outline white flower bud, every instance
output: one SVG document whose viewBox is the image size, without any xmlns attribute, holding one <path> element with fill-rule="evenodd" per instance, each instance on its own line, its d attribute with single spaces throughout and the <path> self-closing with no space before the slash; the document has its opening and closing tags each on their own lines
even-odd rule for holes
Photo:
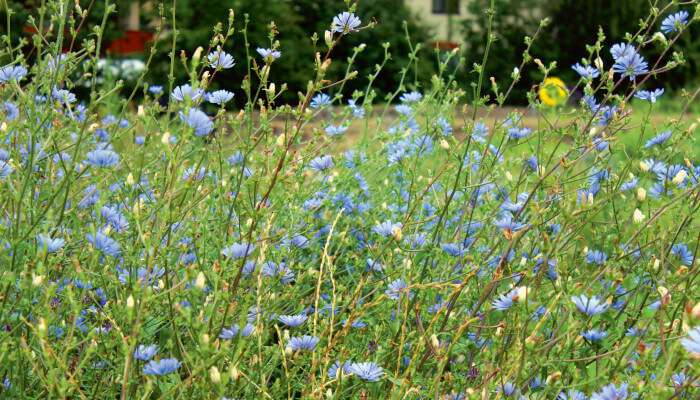
<svg viewBox="0 0 700 400">
<path fill-rule="evenodd" d="M 201 55 L 203 51 L 203 47 L 201 46 L 199 46 L 195 51 L 193 55 L 193 61 L 197 62 L 201 59 Z"/>
<path fill-rule="evenodd" d="M 686 170 L 682 169 L 674 176 L 674 177 L 672 181 L 675 185 L 679 185 L 683 183 L 687 176 L 687 174 Z"/>
<path fill-rule="evenodd" d="M 505 176 L 507 180 L 508 182 L 509 180 L 509 182 L 513 180 L 513 178 L 512 174 L 508 171 L 506 171 Z"/>
<path fill-rule="evenodd" d="M 240 375 L 240 371 L 238 370 L 237 366 L 233 366 L 230 371 L 228 375 L 232 378 L 230 379 L 236 380 L 238 379 Z"/>
<path fill-rule="evenodd" d="M 34 286 L 40 286 L 42 283 L 44 278 L 43 275 L 36 275 L 38 276 L 33 276 L 32 282 Z"/>
<path fill-rule="evenodd" d="M 141 117 L 142 117 L 146 115 L 145 110 L 143 106 L 144 105 L 139 105 L 137 111 L 137 115 Z"/>
<path fill-rule="evenodd" d="M 518 288 L 518 302 L 525 302 L 528 300 L 529 294 L 531 291 L 530 287 L 525 286 Z"/>
<path fill-rule="evenodd" d="M 205 276 L 203 272 L 201 271 L 200 271 L 196 279 L 195 283 L 195 287 L 196 287 L 201 290 L 204 289 L 206 281 L 205 280 Z"/>
<path fill-rule="evenodd" d="M 600 57 L 598 57 L 594 60 L 594 64 L 599 71 L 603 71 L 604 70 L 604 66 L 603 61 Z"/>
<path fill-rule="evenodd" d="M 161 143 L 167 145 L 169 144 L 170 136 L 171 136 L 170 132 L 165 132 L 161 137 Z"/>
<path fill-rule="evenodd" d="M 210 369 L 210 378 L 211 382 L 216 384 L 220 382 L 221 381 L 221 377 L 218 369 L 216 366 L 212 366 Z"/>
<path fill-rule="evenodd" d="M 697 319 L 700 318 L 700 302 L 698 302 L 692 309 L 691 311 L 691 315 L 692 317 Z"/>
<path fill-rule="evenodd" d="M 648 162 L 640 161 L 639 165 L 641 170 L 645 171 L 645 172 L 649 170 L 650 166 L 650 164 Z"/>
<path fill-rule="evenodd" d="M 430 338 L 431 343 L 434 348 L 436 349 L 440 347 L 440 344 L 438 339 L 436 335 L 434 334 L 432 334 Z"/>
<path fill-rule="evenodd" d="M 398 243 L 402 238 L 402 229 L 399 227 L 394 227 L 393 232 L 394 237 Z"/>
<path fill-rule="evenodd" d="M 639 202 L 643 202 L 645 200 L 646 194 L 646 190 L 642 188 L 638 188 L 637 195 L 637 199 Z"/>
<path fill-rule="evenodd" d="M 127 298 L 126 303 L 127 308 L 131 309 L 132 308 L 135 306 L 135 302 L 133 296 L 131 295 Z"/>
<path fill-rule="evenodd" d="M 634 213 L 633 214 L 633 219 L 635 223 L 639 224 L 643 222 L 643 221 L 646 217 L 639 209 L 635 209 Z"/>
<path fill-rule="evenodd" d="M 442 139 L 440 141 L 440 145 L 443 149 L 448 150 L 450 149 L 450 145 L 449 144 L 446 140 Z"/>
</svg>

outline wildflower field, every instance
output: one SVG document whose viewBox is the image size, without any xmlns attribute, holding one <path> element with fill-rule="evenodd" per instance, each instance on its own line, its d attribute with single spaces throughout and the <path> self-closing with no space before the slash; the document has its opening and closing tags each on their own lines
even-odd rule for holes
<svg viewBox="0 0 700 400">
<path fill-rule="evenodd" d="M 471 66 L 471 95 L 459 88 L 448 66 L 464 62 L 458 50 L 444 54 L 431 87 L 417 87 L 411 78 L 415 56 L 396 79 L 396 91 L 385 99 L 375 99 L 375 75 L 357 77 L 352 64 L 366 48 L 361 44 L 347 61 L 332 58 L 346 37 L 377 23 L 358 19 L 352 3 L 312 38 L 317 48 L 315 71 L 296 105 L 277 101 L 286 84 L 267 80 L 272 69 L 286 59 L 272 22 L 268 43 L 251 43 L 231 26 L 238 13 L 213 28 L 211 41 L 194 54 L 171 53 L 171 69 L 186 68 L 191 79 L 164 87 L 147 84 L 144 69 L 131 96 L 119 96 L 120 83 L 105 85 L 98 68 L 103 27 L 97 26 L 79 50 L 63 53 L 63 30 L 76 31 L 87 11 L 69 1 L 47 1 L 31 23 L 56 27 L 50 39 L 35 33 L 31 55 L 4 39 L 0 55 L 15 60 L 0 68 L 0 268 L 0 399 L 524 399 L 591 400 L 700 398 L 700 161 L 694 104 L 699 88 L 678 88 L 676 116 L 654 111 L 667 94 L 653 84 L 685 62 L 673 43 L 700 18 L 699 0 L 667 3 L 640 22 L 640 28 L 605 48 L 602 29 L 573 67 L 535 59 L 526 50 L 521 64 L 495 78 L 482 73 L 494 38 L 490 28 L 483 63 Z M 542 72 L 521 110 L 503 107 L 525 68 Z M 574 88 L 553 88 L 565 101 L 548 106 L 538 88 L 547 90 L 558 68 L 572 68 L 581 76 Z M 241 80 L 215 92 L 207 90 L 222 69 L 238 72 Z M 344 93 L 343 84 L 352 78 L 366 81 L 365 92 Z M 232 46 L 247 46 L 249 58 L 235 61 L 225 50 Z M 345 77 L 325 76 L 331 62 L 347 65 Z M 242 110 L 226 108 L 234 96 L 247 99 Z M 644 56 L 649 45 L 664 48 L 659 59 Z"/>
</svg>

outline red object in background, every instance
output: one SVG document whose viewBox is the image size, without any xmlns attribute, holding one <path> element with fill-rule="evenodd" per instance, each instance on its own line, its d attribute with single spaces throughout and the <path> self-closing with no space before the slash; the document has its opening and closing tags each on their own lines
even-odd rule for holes
<svg viewBox="0 0 700 400">
<path fill-rule="evenodd" d="M 153 40 L 154 34 L 148 31 L 136 30 L 127 30 L 123 38 L 109 42 L 106 42 L 106 51 L 113 54 L 126 54 L 138 52 L 143 52 L 147 51 L 146 43 Z M 38 33 L 36 29 L 28 25 L 23 26 L 24 31 L 30 34 L 34 34 Z M 62 53 L 68 53 L 67 41 L 62 49 Z M 63 33 L 67 38 L 69 33 L 67 29 Z M 43 35 L 47 34 L 48 30 L 46 30 Z"/>
<path fill-rule="evenodd" d="M 147 50 L 146 43 L 154 38 L 154 34 L 147 31 L 137 31 L 127 30 L 124 38 L 109 42 L 107 48 L 107 52 L 117 54 L 125 54 L 137 52 L 144 52 Z"/>
<path fill-rule="evenodd" d="M 444 51 L 449 50 L 454 50 L 454 49 L 459 47 L 458 43 L 442 41 L 438 41 L 433 43 L 433 48 L 437 48 Z"/>
</svg>

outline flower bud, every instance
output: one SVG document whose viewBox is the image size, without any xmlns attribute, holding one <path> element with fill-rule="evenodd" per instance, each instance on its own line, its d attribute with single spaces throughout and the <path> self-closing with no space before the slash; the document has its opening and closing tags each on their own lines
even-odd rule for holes
<svg viewBox="0 0 700 400">
<path fill-rule="evenodd" d="M 126 307 L 130 309 L 131 309 L 135 306 L 135 302 L 133 296 L 131 295 L 127 298 L 126 303 Z"/>
<path fill-rule="evenodd" d="M 434 348 L 436 349 L 440 347 L 440 344 L 438 339 L 436 335 L 434 334 L 432 334 L 430 338 L 431 343 Z"/>
<path fill-rule="evenodd" d="M 205 285 L 205 276 L 203 272 L 201 271 L 200 271 L 196 279 L 195 283 L 195 287 L 196 287 L 201 290 L 204 289 Z"/>
<path fill-rule="evenodd" d="M 598 57 L 594 60 L 594 64 L 599 71 L 602 71 L 604 68 L 603 60 L 599 57 Z"/>
<path fill-rule="evenodd" d="M 700 302 L 698 302 L 692 309 L 691 311 L 691 315 L 693 318 L 700 319 Z"/>
<path fill-rule="evenodd" d="M 525 286 L 518 288 L 518 297 L 517 301 L 520 302 L 525 302 L 528 300 L 529 294 L 531 291 L 530 287 Z"/>
<path fill-rule="evenodd" d="M 164 132 L 161 138 L 161 143 L 167 145 L 169 144 L 171 134 L 169 133 L 171 132 Z"/>
<path fill-rule="evenodd" d="M 450 149 L 450 145 L 449 144 L 446 140 L 442 139 L 440 141 L 440 145 L 443 149 L 448 150 Z"/>
<path fill-rule="evenodd" d="M 7 130 L 8 128 L 6 123 L 4 121 L 0 126 L 0 131 L 3 132 L 7 132 Z"/>
<path fill-rule="evenodd" d="M 47 329 L 45 321 L 43 317 L 40 317 L 39 320 L 37 327 L 37 328 L 41 334 L 42 333 L 46 332 Z"/>
<path fill-rule="evenodd" d="M 649 163 L 644 161 L 640 161 L 639 165 L 641 170 L 645 171 L 645 172 L 649 170 L 650 169 L 650 165 Z"/>
<path fill-rule="evenodd" d="M 198 63 L 201 58 L 201 55 L 203 51 L 203 47 L 201 46 L 199 46 L 195 51 L 192 58 L 193 62 Z"/>
<path fill-rule="evenodd" d="M 674 177 L 672 181 L 675 185 L 681 185 L 686 178 L 687 177 L 687 173 L 686 170 L 682 169 L 681 169 Z"/>
<path fill-rule="evenodd" d="M 129 173 L 126 179 L 126 181 L 125 183 L 129 186 L 133 186 L 135 183 L 132 173 Z"/>
<path fill-rule="evenodd" d="M 633 214 L 633 218 L 634 222 L 638 224 L 642 223 L 645 218 L 646 218 L 644 214 L 638 209 L 635 209 L 634 213 Z"/>
<path fill-rule="evenodd" d="M 33 276 L 32 282 L 34 286 L 39 286 L 42 284 L 44 277 L 41 275 L 35 275 L 37 276 Z"/>
<path fill-rule="evenodd" d="M 330 47 L 330 46 L 332 43 L 332 33 L 328 30 L 327 29 L 324 33 L 324 36 L 326 45 Z"/>
<path fill-rule="evenodd" d="M 645 189 L 641 188 L 639 188 L 637 192 L 637 199 L 639 202 L 643 202 L 644 201 L 646 196 L 646 192 Z"/>
<path fill-rule="evenodd" d="M 234 380 L 236 380 L 238 379 L 240 375 L 240 371 L 238 370 L 237 366 L 233 366 L 230 371 L 229 374 L 230 378 Z"/>
<path fill-rule="evenodd" d="M 210 379 L 212 383 L 216 384 L 220 382 L 221 381 L 221 377 L 218 369 L 216 366 L 212 366 L 210 369 Z"/>
<path fill-rule="evenodd" d="M 505 176 L 507 180 L 508 182 L 509 180 L 509 182 L 513 180 L 513 178 L 512 174 L 508 171 L 506 171 Z"/>
<path fill-rule="evenodd" d="M 137 115 L 141 117 L 142 117 L 146 115 L 145 110 L 143 106 L 144 105 L 139 105 L 137 111 Z"/>
</svg>

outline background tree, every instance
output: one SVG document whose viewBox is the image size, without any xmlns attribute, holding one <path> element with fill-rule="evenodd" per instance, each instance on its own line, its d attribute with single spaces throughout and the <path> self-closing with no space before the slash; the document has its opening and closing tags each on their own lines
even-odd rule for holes
<svg viewBox="0 0 700 400">
<path fill-rule="evenodd" d="M 558 68 L 552 73 L 571 85 L 579 76 L 569 67 L 587 56 L 586 45 L 594 44 L 597 38 L 597 26 L 605 32 L 605 50 L 600 55 L 608 69 L 612 66 L 612 58 L 608 50 L 614 43 L 624 41 L 626 32 L 635 33 L 640 29 L 638 22 L 649 14 L 651 4 L 646 0 L 549 0 L 497 0 L 493 28 L 498 40 L 492 45 L 486 69 L 486 76 L 494 76 L 498 81 L 508 77 L 514 68 L 520 64 L 525 46 L 523 38 L 535 32 L 542 18 L 549 17 L 551 21 L 533 44 L 531 54 L 546 64 L 556 59 Z M 661 81 L 651 81 L 646 85 L 657 87 L 663 86 L 669 91 L 677 90 L 681 87 L 697 87 L 700 70 L 700 42 L 691 38 L 697 38 L 697 28 L 693 25 L 690 32 L 679 39 L 672 51 L 682 51 L 688 62 L 675 73 Z M 488 18 L 484 11 L 490 6 L 490 0 L 475 0 L 468 5 L 472 17 L 463 23 L 467 66 L 480 61 L 483 56 Z M 542 79 L 542 74 L 535 68 L 528 68 L 523 73 L 523 79 L 516 85 L 512 99 L 527 99 L 523 94 Z M 650 61 L 655 60 L 664 49 L 656 42 L 643 47 L 642 54 Z M 651 29 L 651 33 L 658 31 L 663 14 Z M 656 6 L 660 8 L 669 3 L 665 0 Z M 671 7 L 669 13 L 678 11 L 679 7 Z M 570 23 L 575 18 L 576 23 Z"/>
</svg>

